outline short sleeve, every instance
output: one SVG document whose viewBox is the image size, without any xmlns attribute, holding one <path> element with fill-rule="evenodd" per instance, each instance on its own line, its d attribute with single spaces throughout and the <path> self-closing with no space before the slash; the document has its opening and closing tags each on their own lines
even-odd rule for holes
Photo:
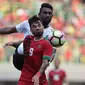
<svg viewBox="0 0 85 85">
<path fill-rule="evenodd" d="M 33 38 L 33 36 L 28 36 L 30 35 L 26 36 L 24 40 L 23 45 L 24 49 L 23 47 L 24 51 L 24 56 L 29 56 L 29 51 L 31 42 Z"/>
<path fill-rule="evenodd" d="M 16 30 L 21 33 L 26 33 L 30 28 L 28 20 L 26 20 L 20 23 L 21 24 L 16 25 Z"/>
<path fill-rule="evenodd" d="M 44 46 L 44 50 L 43 59 L 48 59 L 50 62 L 51 56 L 52 58 L 53 48 L 49 41 L 48 41 L 46 42 L 45 42 Z"/>
</svg>

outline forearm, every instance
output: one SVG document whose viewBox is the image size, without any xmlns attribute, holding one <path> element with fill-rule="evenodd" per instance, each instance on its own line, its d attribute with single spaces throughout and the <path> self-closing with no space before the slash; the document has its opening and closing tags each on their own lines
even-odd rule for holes
<svg viewBox="0 0 85 85">
<path fill-rule="evenodd" d="M 5 34 L 16 33 L 17 32 L 16 27 L 6 27 L 4 28 L 0 28 L 0 34 Z"/>
<path fill-rule="evenodd" d="M 22 42 L 23 41 L 19 41 L 17 42 L 13 42 L 13 46 L 12 44 L 13 47 L 18 47 Z"/>
<path fill-rule="evenodd" d="M 37 74 L 33 76 L 32 81 L 33 83 L 34 81 L 34 85 L 39 85 L 39 80 L 40 76 L 44 73 L 49 64 L 48 60 L 43 60 L 42 64 L 39 71 L 36 73 Z"/>
<path fill-rule="evenodd" d="M 57 49 L 53 47 L 53 54 L 52 54 L 50 62 L 52 62 L 54 59 L 55 58 Z"/>
<path fill-rule="evenodd" d="M 40 68 L 39 72 L 42 74 L 44 73 L 46 69 L 49 65 L 49 61 L 45 59 L 44 61 L 43 59 L 43 62 Z"/>
</svg>

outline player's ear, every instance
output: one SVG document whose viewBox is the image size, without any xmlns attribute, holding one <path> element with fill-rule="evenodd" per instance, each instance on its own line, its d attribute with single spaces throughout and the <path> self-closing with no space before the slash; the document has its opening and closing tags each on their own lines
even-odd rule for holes
<svg viewBox="0 0 85 85">
<path fill-rule="evenodd" d="M 52 16 L 50 17 L 53 17 L 53 13 Z"/>
</svg>

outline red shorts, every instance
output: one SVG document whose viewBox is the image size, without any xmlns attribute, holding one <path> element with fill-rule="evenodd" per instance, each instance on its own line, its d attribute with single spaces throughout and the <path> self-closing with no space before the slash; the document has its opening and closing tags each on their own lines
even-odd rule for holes
<svg viewBox="0 0 85 85">
<path fill-rule="evenodd" d="M 33 83 L 31 82 L 20 81 L 19 80 L 18 85 L 33 85 Z M 46 82 L 42 84 L 38 84 L 41 85 L 48 85 L 48 83 Z"/>
</svg>

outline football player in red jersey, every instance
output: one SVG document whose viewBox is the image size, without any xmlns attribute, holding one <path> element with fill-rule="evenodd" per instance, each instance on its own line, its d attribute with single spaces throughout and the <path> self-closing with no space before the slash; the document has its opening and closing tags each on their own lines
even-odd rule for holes
<svg viewBox="0 0 85 85">
<path fill-rule="evenodd" d="M 50 71 L 48 75 L 48 81 L 49 85 L 63 85 L 65 83 L 67 85 L 69 85 L 66 75 L 66 72 L 62 69 L 59 68 L 60 62 L 60 60 L 59 59 L 55 59 L 54 64 L 55 69 Z"/>
<path fill-rule="evenodd" d="M 31 35 L 26 36 L 26 37 L 23 42 L 24 54 L 24 64 L 22 69 L 20 78 L 18 84 L 19 85 L 48 85 L 47 82 L 46 78 L 45 73 L 46 68 L 49 66 L 49 62 L 51 59 L 52 54 L 53 50 L 53 48 L 49 41 L 42 37 L 44 28 L 40 18 L 36 16 L 33 16 L 29 21 L 32 33 L 34 36 L 29 36 Z"/>
</svg>

